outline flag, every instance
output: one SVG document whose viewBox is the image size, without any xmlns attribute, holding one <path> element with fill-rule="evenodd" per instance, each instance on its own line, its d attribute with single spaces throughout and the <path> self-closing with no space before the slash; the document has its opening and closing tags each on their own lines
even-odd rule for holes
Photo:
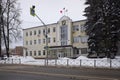
<svg viewBox="0 0 120 80">
<path fill-rule="evenodd" d="M 61 13 L 64 11 L 60 10 L 60 14 Z"/>
<path fill-rule="evenodd" d="M 66 11 L 67 12 L 68 12 L 67 8 Z"/>
</svg>

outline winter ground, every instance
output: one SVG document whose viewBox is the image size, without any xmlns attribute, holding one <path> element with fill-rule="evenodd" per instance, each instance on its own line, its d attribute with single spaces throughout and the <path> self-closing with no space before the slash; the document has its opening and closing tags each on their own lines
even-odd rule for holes
<svg viewBox="0 0 120 80">
<path fill-rule="evenodd" d="M 57 59 L 52 59 L 48 60 L 44 59 L 34 59 L 34 58 L 29 56 L 25 57 L 19 56 L 13 56 L 5 60 L 0 60 L 0 63 L 3 64 L 21 64 L 34 65 L 38 65 L 43 66 L 47 65 L 52 66 L 62 66 L 77 67 L 92 67 L 97 68 L 95 67 L 104 68 L 120 68 L 120 56 L 118 56 L 114 59 L 103 58 L 101 59 L 102 58 L 92 59 L 82 56 L 79 56 L 79 57 L 75 59 L 71 59 L 66 57 Z"/>
</svg>

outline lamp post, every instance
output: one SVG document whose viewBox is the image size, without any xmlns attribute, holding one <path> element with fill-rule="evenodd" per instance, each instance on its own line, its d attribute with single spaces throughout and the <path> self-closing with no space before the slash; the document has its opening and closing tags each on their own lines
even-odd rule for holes
<svg viewBox="0 0 120 80">
<path fill-rule="evenodd" d="M 46 49 L 46 54 L 47 54 L 46 58 L 47 60 L 46 65 L 48 65 L 48 35 L 46 34 L 48 34 L 47 30 L 47 26 L 46 25 L 41 19 L 35 12 L 35 6 L 33 5 L 31 9 L 30 7 L 30 13 L 32 16 L 36 16 L 45 27 L 45 34 L 44 34 L 46 41 L 46 46 L 43 48 Z"/>
</svg>

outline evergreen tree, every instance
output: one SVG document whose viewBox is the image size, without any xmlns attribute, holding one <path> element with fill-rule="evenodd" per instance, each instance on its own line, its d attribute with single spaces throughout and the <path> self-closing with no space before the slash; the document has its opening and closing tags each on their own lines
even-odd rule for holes
<svg viewBox="0 0 120 80">
<path fill-rule="evenodd" d="M 120 25 L 119 20 L 120 22 L 120 7 L 119 5 L 120 1 L 116 0 L 87 0 L 86 3 L 86 4 L 90 4 L 89 5 L 85 10 L 86 14 L 84 15 L 87 17 L 87 21 L 85 27 L 86 25 L 86 31 L 89 36 L 88 43 L 89 49 L 89 53 L 88 57 L 100 57 L 100 55 L 104 53 L 104 55 L 101 55 L 103 56 L 101 57 L 106 56 L 109 58 L 114 58 L 115 54 L 116 56 L 117 50 L 117 43 L 119 39 L 118 40 L 119 35 Z M 95 56 L 92 56 L 93 55 Z"/>
</svg>

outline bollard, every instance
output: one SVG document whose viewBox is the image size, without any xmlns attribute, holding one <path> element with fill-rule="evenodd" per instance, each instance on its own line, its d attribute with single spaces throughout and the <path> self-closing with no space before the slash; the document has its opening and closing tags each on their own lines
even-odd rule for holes
<svg viewBox="0 0 120 80">
<path fill-rule="evenodd" d="M 112 68 L 112 60 L 110 58 L 110 68 Z"/>
<path fill-rule="evenodd" d="M 55 59 L 55 66 L 57 66 L 57 59 Z"/>
<path fill-rule="evenodd" d="M 69 59 L 67 59 L 67 66 L 69 66 Z"/>
<path fill-rule="evenodd" d="M 96 69 L 96 60 L 94 60 L 94 66 Z"/>
<path fill-rule="evenodd" d="M 12 65 L 13 63 L 13 58 L 12 60 Z"/>
<path fill-rule="evenodd" d="M 21 59 L 19 59 L 19 64 L 21 64 Z"/>
<path fill-rule="evenodd" d="M 81 68 L 81 64 L 82 60 L 80 58 L 80 66 Z"/>
</svg>

